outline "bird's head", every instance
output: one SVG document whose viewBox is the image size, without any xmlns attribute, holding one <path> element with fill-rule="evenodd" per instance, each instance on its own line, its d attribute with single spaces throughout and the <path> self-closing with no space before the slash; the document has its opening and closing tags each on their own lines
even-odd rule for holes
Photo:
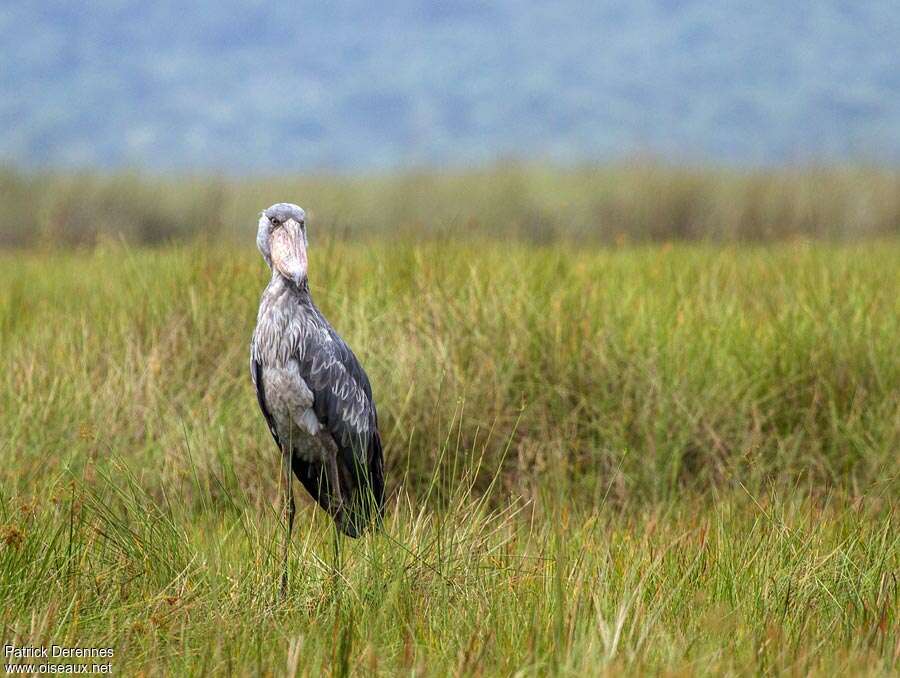
<svg viewBox="0 0 900 678">
<path fill-rule="evenodd" d="M 295 204 L 287 203 L 276 203 L 262 212 L 258 224 L 257 245 L 266 262 L 273 271 L 294 284 L 299 285 L 307 279 L 307 240 L 304 210 Z"/>
</svg>

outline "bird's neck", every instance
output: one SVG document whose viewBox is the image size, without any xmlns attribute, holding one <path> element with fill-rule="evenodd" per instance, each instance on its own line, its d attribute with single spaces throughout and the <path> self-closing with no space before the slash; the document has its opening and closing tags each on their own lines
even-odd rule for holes
<svg viewBox="0 0 900 678">
<path fill-rule="evenodd" d="M 299 284 L 285 278 L 276 271 L 273 271 L 272 278 L 269 284 L 270 289 L 274 291 L 283 292 L 306 299 L 311 299 L 308 282 L 308 278 L 304 277 Z"/>
</svg>

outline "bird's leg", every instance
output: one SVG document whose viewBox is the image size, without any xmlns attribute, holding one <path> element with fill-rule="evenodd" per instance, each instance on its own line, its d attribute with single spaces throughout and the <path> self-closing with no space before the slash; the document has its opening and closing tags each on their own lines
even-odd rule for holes
<svg viewBox="0 0 900 678">
<path fill-rule="evenodd" d="M 292 453 L 290 449 L 284 449 L 282 453 L 282 501 L 282 518 L 285 523 L 285 530 L 283 548 L 281 587 L 281 596 L 285 595 L 288 582 L 288 562 L 292 529 L 295 515 L 295 504 L 292 491 Z"/>
<path fill-rule="evenodd" d="M 341 488 L 340 477 L 335 456 L 329 455 L 326 465 L 326 469 L 330 490 L 330 500 L 335 516 L 343 517 L 343 498 Z"/>
<path fill-rule="evenodd" d="M 328 433 L 320 433 L 320 439 L 325 448 L 326 452 L 325 470 L 329 488 L 329 506 L 333 515 L 338 521 L 342 521 L 344 517 L 343 512 L 344 504 L 339 472 L 337 462 L 338 448 Z"/>
</svg>

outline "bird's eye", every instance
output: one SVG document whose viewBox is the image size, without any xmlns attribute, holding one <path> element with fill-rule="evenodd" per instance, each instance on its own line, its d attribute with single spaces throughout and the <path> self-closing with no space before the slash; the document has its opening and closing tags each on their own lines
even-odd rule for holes
<svg viewBox="0 0 900 678">
<path fill-rule="evenodd" d="M 274 217 L 270 219 L 271 223 L 274 227 L 280 226 L 281 222 L 280 221 L 277 217 Z"/>
</svg>

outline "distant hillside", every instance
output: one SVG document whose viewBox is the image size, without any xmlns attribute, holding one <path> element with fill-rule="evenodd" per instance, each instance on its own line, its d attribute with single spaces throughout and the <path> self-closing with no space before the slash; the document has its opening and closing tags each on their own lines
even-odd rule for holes
<svg viewBox="0 0 900 678">
<path fill-rule="evenodd" d="M 748 163 L 844 159 L 900 162 L 900 14 L 894 1 L 845 2 L 635 1 L 387 2 L 277 3 L 249 1 L 13 0 L 0 5 L 0 159 L 26 165 L 109 166 L 137 165 L 155 168 L 218 168 L 236 172 L 322 169 L 366 169 L 439 163 L 466 164 L 510 156 L 568 161 L 647 153 L 677 159 Z"/>
</svg>

